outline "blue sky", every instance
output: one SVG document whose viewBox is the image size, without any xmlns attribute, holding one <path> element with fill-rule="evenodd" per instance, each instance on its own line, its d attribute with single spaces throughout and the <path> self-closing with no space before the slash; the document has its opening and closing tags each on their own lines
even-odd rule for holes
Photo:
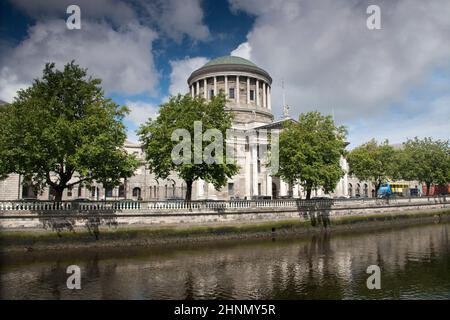
<svg viewBox="0 0 450 320">
<path fill-rule="evenodd" d="M 388 139 L 395 144 L 416 136 L 430 136 L 443 139 L 450 138 L 450 40 L 450 1 L 438 0 L 428 3 L 417 0 L 380 1 L 350 0 L 343 2 L 328 0 L 288 0 L 284 1 L 264 0 L 152 0 L 99 0 L 95 1 L 47 0 L 42 1 L 10 0 L 0 3 L 0 99 L 11 102 L 16 91 L 30 84 L 32 80 L 40 75 L 45 61 L 55 61 L 59 67 L 73 59 L 89 69 L 90 73 L 102 79 L 106 94 L 120 104 L 127 104 L 132 111 L 126 121 L 130 140 L 136 140 L 134 130 L 149 117 L 156 116 L 159 105 L 171 94 L 187 91 L 186 80 L 190 73 L 211 59 L 232 53 L 249 59 L 268 71 L 273 77 L 273 109 L 276 119 L 282 115 L 281 82 L 285 83 L 286 98 L 293 118 L 302 112 L 318 110 L 326 114 L 334 113 L 336 121 L 347 126 L 351 148 L 374 137 L 379 140 Z M 82 30 L 66 30 L 66 7 L 71 4 L 78 4 L 81 10 Z M 381 9 L 382 30 L 369 30 L 366 26 L 368 4 L 378 4 Z"/>
</svg>

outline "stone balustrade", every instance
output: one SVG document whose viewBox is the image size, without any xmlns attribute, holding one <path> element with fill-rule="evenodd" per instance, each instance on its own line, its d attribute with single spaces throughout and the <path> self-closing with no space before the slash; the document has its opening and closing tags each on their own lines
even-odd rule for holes
<svg viewBox="0 0 450 320">
<path fill-rule="evenodd" d="M 0 201 L 0 212 L 5 211 L 27 212 L 34 211 L 44 212 L 59 211 L 72 211 L 89 212 L 110 210 L 123 212 L 130 211 L 153 212 L 170 211 L 221 210 L 246 209 L 251 208 L 261 209 L 294 208 L 304 209 L 311 208 L 324 208 L 375 207 L 396 206 L 416 204 L 450 203 L 449 197 L 444 196 L 434 197 L 418 197 L 383 199 L 372 198 L 350 199 L 322 199 L 318 200 L 290 199 L 260 200 L 244 200 L 216 201 L 210 200 L 185 202 L 187 201 L 148 201 L 142 202 L 121 200 L 123 201 L 91 201 L 87 202 L 65 201 L 59 203 L 47 201 Z"/>
</svg>

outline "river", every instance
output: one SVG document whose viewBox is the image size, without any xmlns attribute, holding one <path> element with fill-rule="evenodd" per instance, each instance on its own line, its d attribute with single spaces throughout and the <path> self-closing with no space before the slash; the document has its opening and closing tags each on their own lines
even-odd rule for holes
<svg viewBox="0 0 450 320">
<path fill-rule="evenodd" d="M 280 240 L 280 239 L 233 241 L 161 248 L 69 250 L 48 252 L 33 252 L 2 256 L 0 271 L 1 299 L 450 299 L 450 223 L 441 223 L 360 233 L 342 234 L 324 234 L 298 239 Z M 81 271 L 81 290 L 69 290 L 66 285 L 66 268 L 70 265 L 78 265 Z M 381 269 L 381 289 L 369 290 L 365 283 L 370 275 L 365 272 L 369 265 L 378 265 Z"/>
</svg>

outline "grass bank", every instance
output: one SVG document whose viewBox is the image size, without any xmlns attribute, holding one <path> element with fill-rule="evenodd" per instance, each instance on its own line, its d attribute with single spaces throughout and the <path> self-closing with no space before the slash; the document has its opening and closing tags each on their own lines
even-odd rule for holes
<svg viewBox="0 0 450 320">
<path fill-rule="evenodd" d="M 103 227 L 99 229 L 98 240 L 92 233 L 82 229 L 57 233 L 54 231 L 42 229 L 36 230 L 28 230 L 0 231 L 0 251 L 25 251 L 73 248 L 120 247 L 133 246 L 144 246 L 166 244 L 177 244 L 207 241 L 234 239 L 267 238 L 278 238 L 300 236 L 326 232 L 340 233 L 361 232 L 433 222 L 450 221 L 450 208 L 438 211 L 414 211 L 379 214 L 336 217 L 327 222 L 320 219 L 316 221 L 295 219 L 282 221 L 260 222 L 245 222 L 223 225 L 219 224 L 198 226 L 194 225 L 190 226 L 183 225 L 160 227 L 151 226 Z"/>
</svg>

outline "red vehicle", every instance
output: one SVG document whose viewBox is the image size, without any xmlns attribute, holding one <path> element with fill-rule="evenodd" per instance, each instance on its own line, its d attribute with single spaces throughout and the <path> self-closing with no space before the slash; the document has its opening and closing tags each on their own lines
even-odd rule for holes
<svg viewBox="0 0 450 320">
<path fill-rule="evenodd" d="M 431 185 L 429 195 L 432 196 L 437 195 L 450 194 L 450 184 L 443 184 L 441 185 Z M 423 195 L 427 195 L 426 194 L 427 189 L 425 183 L 422 187 Z"/>
</svg>

